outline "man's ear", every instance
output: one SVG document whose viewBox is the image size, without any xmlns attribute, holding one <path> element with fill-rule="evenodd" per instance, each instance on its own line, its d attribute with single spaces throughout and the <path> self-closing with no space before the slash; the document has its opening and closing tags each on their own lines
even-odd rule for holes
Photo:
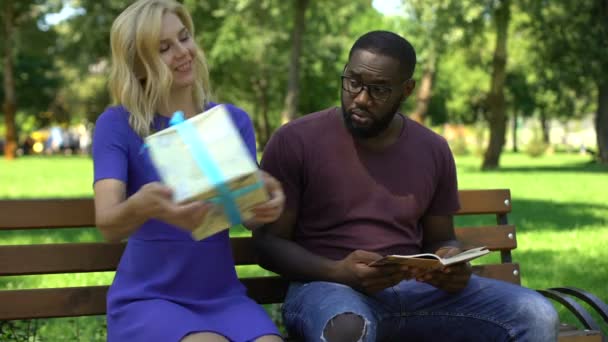
<svg viewBox="0 0 608 342">
<path fill-rule="evenodd" d="M 409 97 L 413 92 L 415 88 L 416 84 L 416 81 L 413 79 L 408 79 L 405 83 L 404 92 L 405 98 Z"/>
</svg>

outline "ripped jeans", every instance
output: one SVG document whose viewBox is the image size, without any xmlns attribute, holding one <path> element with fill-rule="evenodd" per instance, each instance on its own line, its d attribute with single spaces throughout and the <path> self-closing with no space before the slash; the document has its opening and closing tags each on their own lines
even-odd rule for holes
<svg viewBox="0 0 608 342">
<path fill-rule="evenodd" d="M 504 282 L 473 275 L 465 289 L 455 294 L 450 294 L 424 283 L 413 281 L 403 281 L 372 296 L 368 296 L 341 284 L 326 282 L 291 282 L 283 308 L 283 317 L 285 325 L 290 335 L 304 341 L 325 341 L 324 330 L 329 321 L 340 314 L 351 313 L 363 318 L 364 324 L 361 341 L 369 342 L 380 341 L 531 341 L 535 342 L 556 341 L 559 321 L 551 302 L 533 290 Z"/>
</svg>

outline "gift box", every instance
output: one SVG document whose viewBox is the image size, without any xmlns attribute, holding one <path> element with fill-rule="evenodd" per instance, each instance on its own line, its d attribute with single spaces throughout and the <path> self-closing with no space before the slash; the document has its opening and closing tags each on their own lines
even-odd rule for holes
<svg viewBox="0 0 608 342">
<path fill-rule="evenodd" d="M 170 126 L 147 137 L 145 143 L 149 151 L 151 159 L 163 183 L 173 189 L 175 201 L 179 203 L 197 200 L 212 202 L 216 205 L 206 216 L 200 227 L 192 232 L 193 239 L 199 240 L 247 220 L 253 216 L 251 209 L 256 205 L 267 201 L 269 197 L 263 185 L 257 164 L 252 158 L 240 134 L 234 124 L 226 107 L 219 105 L 184 121 L 182 112 L 176 112 L 170 122 Z"/>
</svg>

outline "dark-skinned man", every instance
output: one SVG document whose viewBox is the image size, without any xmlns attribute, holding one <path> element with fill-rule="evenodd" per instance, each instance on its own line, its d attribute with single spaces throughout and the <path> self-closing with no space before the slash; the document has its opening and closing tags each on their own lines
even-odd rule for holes
<svg viewBox="0 0 608 342">
<path fill-rule="evenodd" d="M 399 113 L 401 105 L 412 93 L 415 87 L 413 76 L 416 60 L 415 50 L 405 38 L 391 32 L 373 31 L 361 36 L 354 44 L 340 79 L 342 106 L 306 115 L 283 126 L 273 135 L 263 154 L 262 167 L 281 182 L 286 196 L 286 207 L 280 219 L 253 233 L 263 266 L 288 278 L 291 282 L 283 308 L 284 322 L 291 336 L 308 341 L 556 341 L 558 317 L 550 302 L 532 290 L 506 283 L 473 275 L 469 264 L 461 264 L 428 273 L 416 269 L 394 266 L 372 267 L 368 264 L 388 254 L 413 254 L 429 251 L 445 257 L 461 251 L 455 238 L 452 215 L 459 209 L 456 170 L 453 156 L 445 139 Z"/>
</svg>

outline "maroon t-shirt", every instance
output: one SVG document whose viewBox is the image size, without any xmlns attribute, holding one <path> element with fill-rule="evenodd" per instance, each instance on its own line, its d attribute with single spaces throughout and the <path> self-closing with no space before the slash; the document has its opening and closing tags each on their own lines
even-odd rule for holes
<svg viewBox="0 0 608 342">
<path fill-rule="evenodd" d="M 261 166 L 281 182 L 286 195 L 286 208 L 296 211 L 295 241 L 312 252 L 336 260 L 342 259 L 352 251 L 359 249 L 385 254 L 411 254 L 421 252 L 422 231 L 418 221 L 425 215 L 450 215 L 459 209 L 456 173 L 453 157 L 445 139 L 423 126 L 405 117 L 405 125 L 397 142 L 380 152 L 367 150 L 356 142 L 344 126 L 340 108 L 330 108 L 295 120 L 281 127 L 273 136 L 264 150 Z"/>
</svg>

